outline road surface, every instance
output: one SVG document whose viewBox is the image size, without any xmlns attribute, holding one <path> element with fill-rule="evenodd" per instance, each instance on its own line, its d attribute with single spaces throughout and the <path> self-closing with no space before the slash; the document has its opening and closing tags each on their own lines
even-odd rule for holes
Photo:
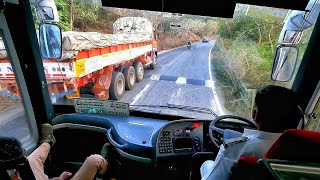
<svg viewBox="0 0 320 180">
<path fill-rule="evenodd" d="M 220 115 L 224 114 L 221 101 L 216 89 L 217 84 L 211 73 L 210 63 L 209 59 L 211 50 L 215 45 L 215 41 L 211 41 L 208 43 L 201 43 L 201 42 L 192 44 L 191 49 L 187 49 L 186 46 L 162 53 L 158 57 L 158 63 L 155 70 L 147 69 L 146 68 L 144 80 L 135 84 L 134 90 L 127 91 L 121 101 L 126 102 L 135 107 L 141 105 L 180 105 L 207 108 L 213 110 L 216 114 Z M 212 118 L 212 116 L 208 116 L 204 114 L 200 114 L 192 112 L 182 111 L 174 111 L 169 109 L 165 109 L 143 108 L 156 112 L 166 114 L 173 114 L 191 117 L 197 117 Z"/>
<path fill-rule="evenodd" d="M 208 43 L 193 43 L 191 49 L 189 49 L 185 46 L 159 54 L 157 67 L 153 70 L 149 69 L 145 70 L 144 80 L 135 84 L 134 89 L 125 92 L 124 96 L 120 101 L 128 103 L 136 109 L 163 114 L 171 114 L 189 117 L 204 118 L 214 119 L 213 115 L 188 111 L 175 110 L 164 108 L 156 108 L 138 107 L 141 105 L 178 105 L 198 107 L 211 109 L 214 112 L 219 115 L 223 115 L 224 114 L 221 101 L 221 96 L 218 95 L 217 84 L 211 73 L 210 62 L 210 53 L 215 44 L 215 40 Z M 12 107 L 0 112 L 0 136 L 13 136 L 19 139 L 28 139 L 29 130 L 22 105 L 17 107 Z M 68 104 L 72 104 L 71 100 Z"/>
<path fill-rule="evenodd" d="M 22 142 L 28 140 L 30 136 L 30 132 L 28 126 L 26 115 L 23 107 L 21 103 L 20 105 L 8 107 L 8 108 L 0 112 L 0 136 L 9 137 L 14 137 L 18 139 Z"/>
</svg>

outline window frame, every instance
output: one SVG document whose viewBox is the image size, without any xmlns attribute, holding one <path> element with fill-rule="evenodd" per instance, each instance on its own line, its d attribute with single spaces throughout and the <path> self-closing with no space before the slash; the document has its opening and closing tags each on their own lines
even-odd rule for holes
<svg viewBox="0 0 320 180">
<path fill-rule="evenodd" d="M 314 112 L 320 104 L 320 81 L 319 81 L 317 86 L 308 105 L 306 109 L 306 114 L 308 115 Z"/>
<path fill-rule="evenodd" d="M 14 72 L 16 81 L 21 95 L 22 103 L 24 108 L 25 114 L 26 119 L 30 133 L 30 139 L 23 144 L 23 146 L 27 152 L 27 154 L 31 153 L 36 147 L 38 143 L 39 137 L 36 121 L 33 108 L 31 102 L 29 94 L 26 83 L 15 47 L 8 27 L 4 13 L 0 12 L 0 35 L 2 38 L 4 42 L 7 51 L 9 62 L 10 62 Z"/>
<path fill-rule="evenodd" d="M 317 128 L 315 129 L 311 129 L 316 132 L 319 126 L 320 121 L 319 117 L 320 118 L 319 114 L 316 118 L 314 115 L 316 114 L 314 114 L 320 104 L 320 81 L 319 81 L 317 86 L 309 102 L 307 108 L 306 106 L 305 114 L 307 115 L 307 119 L 306 126 L 310 125 L 310 124 L 315 122 L 313 121 L 319 121 L 315 123 L 317 123 Z"/>
</svg>

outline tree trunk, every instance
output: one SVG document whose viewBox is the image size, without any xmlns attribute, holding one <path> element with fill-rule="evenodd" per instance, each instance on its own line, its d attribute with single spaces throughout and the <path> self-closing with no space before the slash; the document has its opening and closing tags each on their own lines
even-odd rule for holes
<svg viewBox="0 0 320 180">
<path fill-rule="evenodd" d="M 268 34 L 269 41 L 272 54 L 274 54 L 274 48 L 271 36 L 271 34 L 274 28 L 275 28 L 273 24 L 272 24 L 271 28 Z"/>
<path fill-rule="evenodd" d="M 258 41 L 257 44 L 258 42 L 258 47 L 260 47 L 262 41 L 262 37 L 260 25 L 255 21 L 256 24 L 258 28 L 259 38 L 258 36 Z"/>
<path fill-rule="evenodd" d="M 73 23 L 74 19 L 73 8 L 74 3 L 73 0 L 70 0 L 70 29 L 72 32 L 73 28 Z"/>
</svg>

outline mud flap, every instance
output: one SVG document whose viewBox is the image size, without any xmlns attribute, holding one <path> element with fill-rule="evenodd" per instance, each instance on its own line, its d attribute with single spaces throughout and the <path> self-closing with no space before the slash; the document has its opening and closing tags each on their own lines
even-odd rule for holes
<svg viewBox="0 0 320 180">
<path fill-rule="evenodd" d="M 80 96 L 80 90 L 76 90 L 75 92 L 68 94 L 66 96 L 67 99 L 79 98 Z"/>
<path fill-rule="evenodd" d="M 95 84 L 94 82 L 93 92 L 95 96 L 95 98 L 102 100 L 106 100 L 109 99 L 109 88 L 111 83 L 113 68 L 112 66 L 110 66 L 103 68 L 104 69 L 98 71 L 93 74 L 94 80 Z"/>
<path fill-rule="evenodd" d="M 143 66 L 148 63 L 147 54 L 145 54 L 143 55 L 138 57 L 138 61 L 140 61 L 143 65 Z"/>
</svg>

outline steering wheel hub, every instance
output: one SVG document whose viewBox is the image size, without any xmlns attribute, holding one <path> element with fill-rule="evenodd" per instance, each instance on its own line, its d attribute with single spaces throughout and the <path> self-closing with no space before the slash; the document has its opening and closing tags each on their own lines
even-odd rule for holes
<svg viewBox="0 0 320 180">
<path fill-rule="evenodd" d="M 242 132 L 233 130 L 225 129 L 220 128 L 216 126 L 217 124 L 222 122 L 223 120 L 230 119 L 234 119 L 237 121 L 241 121 L 238 123 L 243 123 L 250 127 L 250 129 L 257 129 L 256 124 L 255 122 L 239 116 L 233 115 L 226 115 L 218 117 L 211 122 L 209 126 L 209 135 L 212 142 L 217 148 L 219 148 L 226 138 L 225 135 L 228 134 L 228 139 L 239 137 L 240 137 Z"/>
</svg>

